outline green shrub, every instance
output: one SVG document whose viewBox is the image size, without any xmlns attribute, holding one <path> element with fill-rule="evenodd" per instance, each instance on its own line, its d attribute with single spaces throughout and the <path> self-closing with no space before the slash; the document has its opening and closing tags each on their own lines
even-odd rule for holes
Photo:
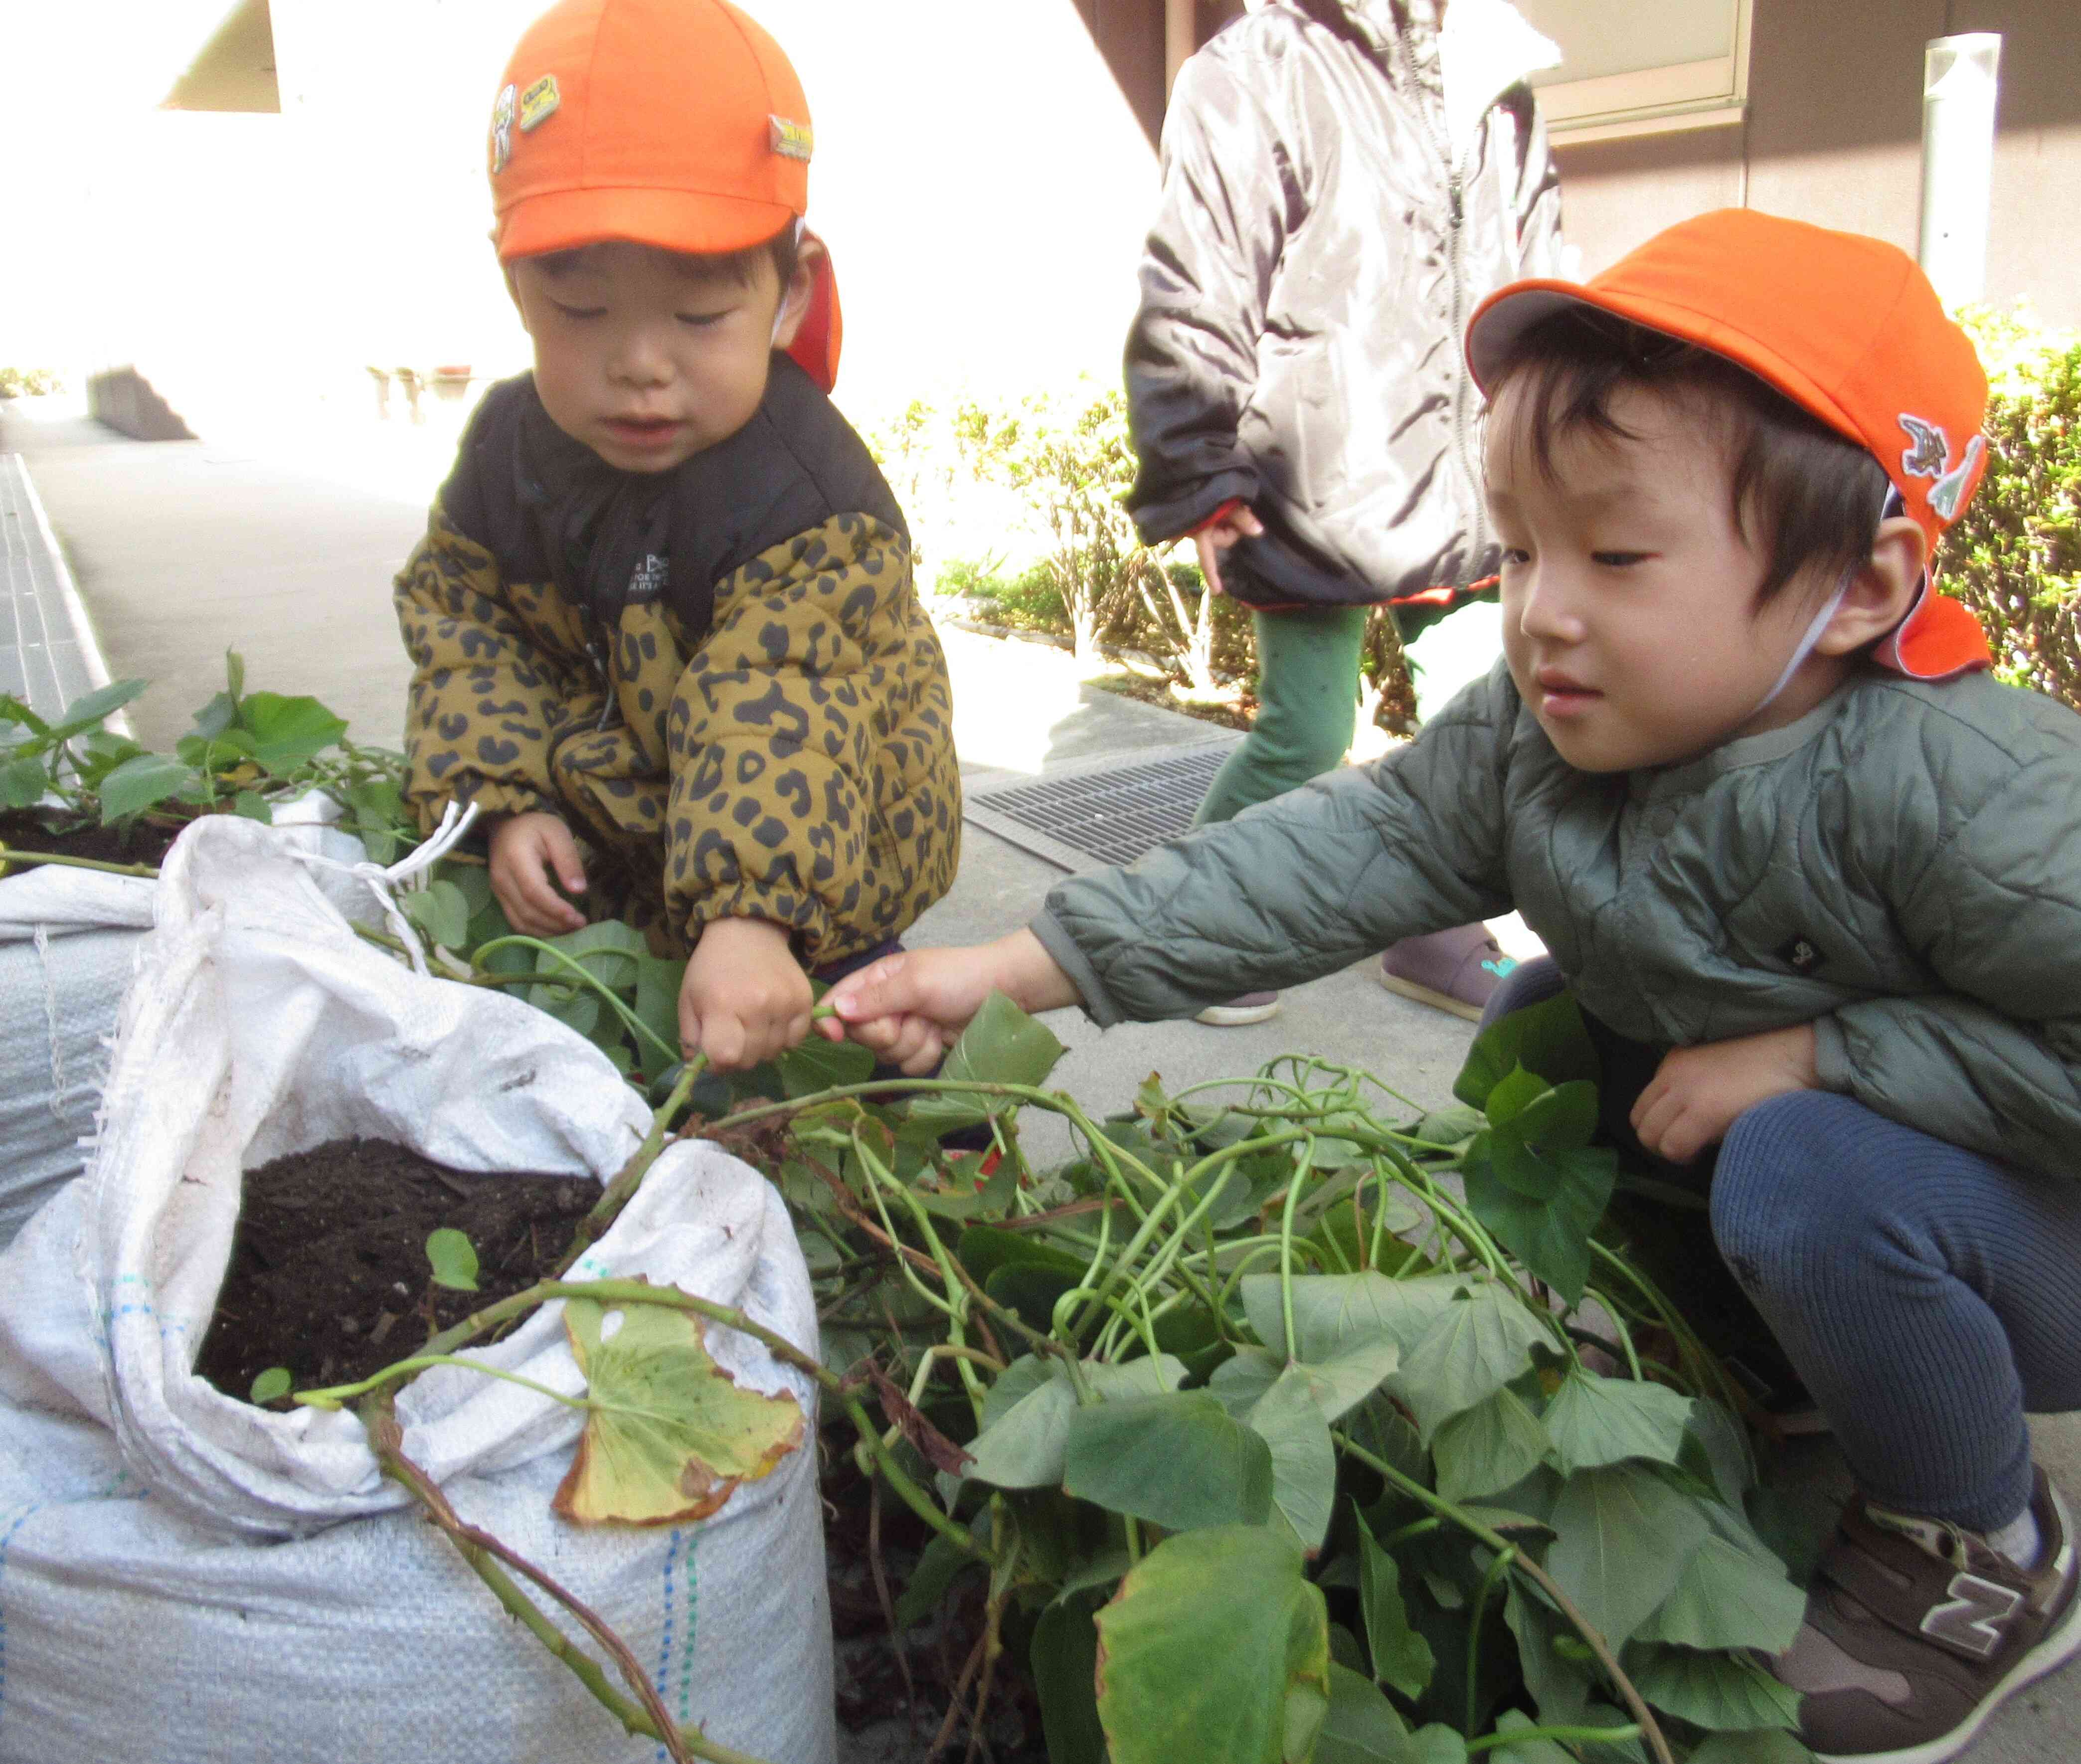
<svg viewBox="0 0 2081 1764">
<path fill-rule="evenodd" d="M 2081 338 L 2039 330 L 2016 316 L 1980 311 L 1961 315 L 1987 369 L 1991 393 L 1986 423 L 1990 459 L 1973 500 L 1943 545 L 1940 587 L 1973 612 L 1986 633 L 2002 678 L 2054 696 L 2081 710 Z"/>
<path fill-rule="evenodd" d="M 61 389 L 61 377 L 55 371 L 47 368 L 23 368 L 0 366 L 0 398 L 10 398 L 26 395 L 42 395 Z"/>
</svg>

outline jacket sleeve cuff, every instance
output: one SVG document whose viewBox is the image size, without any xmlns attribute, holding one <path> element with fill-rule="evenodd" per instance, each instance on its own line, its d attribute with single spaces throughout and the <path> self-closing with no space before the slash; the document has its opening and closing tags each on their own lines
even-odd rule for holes
<svg viewBox="0 0 2081 1764">
<path fill-rule="evenodd" d="M 444 789 L 423 789 L 413 794 L 412 806 L 422 832 L 430 834 L 438 827 L 443 811 L 451 800 L 461 807 L 476 804 L 483 819 L 536 812 L 564 813 L 560 806 L 547 791 L 524 783 L 486 780 L 472 773 L 454 776 Z"/>
<path fill-rule="evenodd" d="M 1028 928 L 1078 991 L 1085 1014 L 1104 1028 L 1126 1021 L 1123 1013 L 1113 1004 L 1096 970 L 1054 916 L 1045 909 L 1029 923 Z"/>
<path fill-rule="evenodd" d="M 1245 506 L 1240 498 L 1231 497 L 1191 528 L 1184 537 L 1193 537 L 1216 524 Z"/>
<path fill-rule="evenodd" d="M 1846 1035 L 1838 1018 L 1831 1013 L 1814 1020 L 1811 1025 L 1815 1038 L 1814 1061 L 1818 1084 L 1822 1090 L 1848 1095 L 1853 1093 L 1852 1070 Z"/>
<path fill-rule="evenodd" d="M 752 882 L 743 882 L 701 896 L 688 913 L 684 934 L 690 950 L 708 924 L 725 918 L 755 918 L 779 926 L 789 933 L 792 946 L 805 971 L 823 963 L 823 946 L 830 940 L 833 928 L 830 914 L 822 902 L 812 895 L 779 889 L 771 889 Z"/>
<path fill-rule="evenodd" d="M 1136 500 L 1130 508 L 1137 531 L 1146 545 L 1162 545 L 1191 534 L 1217 518 L 1230 505 L 1253 503 L 1261 488 L 1255 471 L 1236 466 L 1217 472 L 1187 492 Z"/>
</svg>

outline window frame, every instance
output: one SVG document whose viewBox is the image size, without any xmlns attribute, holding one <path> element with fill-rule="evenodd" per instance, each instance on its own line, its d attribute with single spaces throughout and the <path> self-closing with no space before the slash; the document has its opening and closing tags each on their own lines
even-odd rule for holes
<svg viewBox="0 0 2081 1764">
<path fill-rule="evenodd" d="M 1737 124 L 1746 116 L 1753 0 L 1734 0 L 1734 39 L 1730 55 L 1615 74 L 1537 85 L 1533 89 L 1550 138 L 1555 146 Z"/>
</svg>

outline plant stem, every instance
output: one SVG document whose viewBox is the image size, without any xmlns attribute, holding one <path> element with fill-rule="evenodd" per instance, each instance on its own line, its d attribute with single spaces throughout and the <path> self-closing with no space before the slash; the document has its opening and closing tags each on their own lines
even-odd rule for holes
<svg viewBox="0 0 2081 1764">
<path fill-rule="evenodd" d="M 50 865 L 120 875 L 156 878 L 159 874 L 158 867 L 145 864 L 124 865 L 57 854 L 22 851 L 0 844 L 0 868 L 11 868 L 16 865 Z"/>
<path fill-rule="evenodd" d="M 528 1389 L 574 1409 L 590 1410 L 595 1406 L 587 1397 L 573 1396 L 511 1372 L 448 1354 L 423 1354 L 393 1364 L 368 1379 L 353 1384 L 293 1392 L 292 1401 L 325 1410 L 334 1410 L 381 1387 L 394 1383 L 399 1372 L 414 1372 L 437 1365 L 453 1365 Z"/>
<path fill-rule="evenodd" d="M 1466 1666 L 1467 1715 L 1465 1731 L 1472 1732 L 1478 1720 L 1478 1689 L 1479 1648 L 1487 1606 L 1498 1581 L 1507 1573 L 1519 1554 L 1515 1545 L 1495 1556 L 1478 1590 L 1470 1614 Z"/>
<path fill-rule="evenodd" d="M 764 1764 L 764 1761 L 709 1741 L 696 1729 L 681 1728 L 673 1722 L 654 1686 L 622 1639 L 593 1610 L 549 1576 L 490 1534 L 463 1522 L 437 1484 L 401 1451 L 401 1434 L 388 1393 L 371 1397 L 362 1415 L 383 1473 L 404 1487 L 422 1505 L 505 1608 L 576 1676 L 629 1732 L 658 1740 L 677 1764 L 698 1758 L 713 1764 Z M 598 1643 L 641 1699 L 635 1703 L 614 1690 L 597 1664 L 569 1641 L 502 1568 L 515 1569 L 562 1606 Z"/>
<path fill-rule="evenodd" d="M 654 1115 L 650 1129 L 635 1154 L 604 1189 L 599 1202 L 578 1224 L 570 1248 L 557 1268 L 557 1274 L 566 1273 L 599 1237 L 605 1234 L 633 1196 L 662 1150 L 671 1118 L 684 1106 L 694 1085 L 706 1067 L 705 1057 L 697 1054 L 687 1061 L 677 1084 Z"/>
<path fill-rule="evenodd" d="M 1637 1722 L 1657 1764 L 1675 1764 L 1666 1739 L 1651 1711 L 1617 1661 L 1607 1641 L 1541 1566 L 1520 1553 L 1500 1535 L 1374 1454 L 1331 1430 L 1335 1446 L 1425 1506 L 1461 1527 L 1499 1555 L 1508 1551 L 1513 1557 L 1511 1567 L 1537 1584 L 1588 1645 Z"/>
</svg>

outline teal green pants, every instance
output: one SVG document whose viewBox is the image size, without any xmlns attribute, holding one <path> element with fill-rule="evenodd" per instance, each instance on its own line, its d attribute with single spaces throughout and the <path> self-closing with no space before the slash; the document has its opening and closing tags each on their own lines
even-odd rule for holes
<svg viewBox="0 0 2081 1764">
<path fill-rule="evenodd" d="M 1195 825 L 1226 820 L 1248 806 L 1283 794 L 1339 765 L 1350 747 L 1356 729 L 1358 676 L 1369 609 L 1360 607 L 1254 613 L 1259 670 L 1259 709 L 1250 733 L 1218 771 L 1195 819 Z"/>
</svg>

